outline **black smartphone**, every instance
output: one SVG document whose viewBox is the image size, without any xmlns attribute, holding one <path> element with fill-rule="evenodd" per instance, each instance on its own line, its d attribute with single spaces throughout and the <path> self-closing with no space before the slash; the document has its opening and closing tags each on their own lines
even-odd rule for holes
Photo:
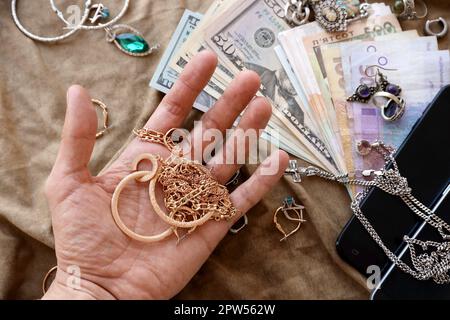
<svg viewBox="0 0 450 320">
<path fill-rule="evenodd" d="M 450 86 L 443 88 L 418 121 L 395 155 L 402 176 L 407 177 L 409 185 L 413 191 L 413 195 L 429 208 L 433 208 L 441 200 L 450 180 Z M 423 221 L 410 210 L 399 197 L 390 195 L 374 187 L 361 204 L 362 211 L 380 236 L 387 247 L 397 255 L 400 255 L 405 245 L 403 239 L 404 235 L 414 236 L 417 231 L 421 228 Z M 373 266 L 378 266 L 383 277 L 390 269 L 392 264 L 378 244 L 372 239 L 358 219 L 354 216 L 347 224 L 337 240 L 337 250 L 342 259 L 358 270 L 362 274 L 369 276 Z M 444 217 L 449 221 L 450 217 Z"/>
<path fill-rule="evenodd" d="M 376 300 L 409 299 L 418 299 L 422 300 L 427 299 L 450 299 L 450 284 L 436 284 L 433 280 L 425 281 L 419 281 L 398 269 L 392 263 L 383 277 L 374 289 L 371 295 L 371 299 Z M 450 218 L 450 184 L 446 189 L 438 203 L 432 208 L 434 213 L 449 222 Z M 442 238 L 434 228 L 423 222 L 421 226 L 415 235 L 416 239 L 431 241 L 442 242 Z M 409 265 L 412 265 L 409 253 L 405 245 L 399 257 Z"/>
</svg>

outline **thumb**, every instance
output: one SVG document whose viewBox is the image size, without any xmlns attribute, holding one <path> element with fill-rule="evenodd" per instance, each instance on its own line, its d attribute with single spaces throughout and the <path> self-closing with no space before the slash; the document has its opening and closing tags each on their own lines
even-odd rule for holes
<svg viewBox="0 0 450 320">
<path fill-rule="evenodd" d="M 58 175 L 63 174 L 87 172 L 87 166 L 90 160 L 96 139 L 97 123 L 97 115 L 88 92 L 82 87 L 78 85 L 73 85 L 68 89 L 67 96 L 67 106 L 64 126 L 62 132 L 61 143 L 59 151 L 53 171 Z"/>
</svg>

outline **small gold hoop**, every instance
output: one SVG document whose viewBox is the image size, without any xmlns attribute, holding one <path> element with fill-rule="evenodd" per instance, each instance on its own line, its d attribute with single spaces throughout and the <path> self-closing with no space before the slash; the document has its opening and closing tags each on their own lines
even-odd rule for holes
<svg viewBox="0 0 450 320">
<path fill-rule="evenodd" d="M 103 119 L 103 129 L 96 133 L 96 138 L 99 138 L 103 136 L 108 128 L 109 128 L 108 121 L 109 120 L 108 115 L 108 111 L 106 105 L 101 101 L 97 99 L 91 99 L 91 100 L 93 104 L 101 109 L 102 109 Z"/>
<path fill-rule="evenodd" d="M 173 128 L 166 132 L 164 136 L 163 140 L 166 147 L 173 153 L 177 152 L 178 150 L 178 154 L 181 158 L 182 157 L 186 156 L 190 151 L 189 149 L 186 153 L 183 153 L 183 149 L 180 145 L 180 143 L 175 143 L 171 137 L 176 131 L 181 129 L 175 128 Z M 188 146 L 190 150 L 191 147 L 190 142 Z"/>
<path fill-rule="evenodd" d="M 151 180 L 157 174 L 159 170 L 159 166 L 158 163 L 159 157 L 152 154 L 146 153 L 145 153 L 136 157 L 132 163 L 131 167 L 133 171 L 139 171 L 138 169 L 138 165 L 144 160 L 148 160 L 150 161 L 152 165 L 152 170 L 150 171 L 146 171 L 149 173 L 140 178 L 137 178 L 136 181 L 141 182 L 146 182 Z"/>
<path fill-rule="evenodd" d="M 303 214 L 297 210 L 303 211 L 302 210 L 304 209 L 300 208 L 301 209 L 293 208 L 288 208 L 290 211 L 294 211 L 297 216 L 297 218 L 295 218 L 291 217 L 287 211 L 287 207 L 281 206 L 276 211 L 274 215 L 273 221 L 276 227 L 284 236 L 284 237 L 280 239 L 280 242 L 284 241 L 295 233 L 299 230 L 303 222 L 307 221 L 303 219 L 302 215 Z M 298 224 L 295 229 L 294 228 L 291 232 L 287 233 L 286 232 L 278 221 L 278 215 L 280 211 L 282 211 L 287 220 L 298 222 Z"/>
<path fill-rule="evenodd" d="M 47 290 L 47 283 L 49 278 L 52 273 L 56 271 L 58 267 L 56 266 L 54 266 L 47 272 L 43 280 L 42 285 L 42 290 L 44 295 L 46 294 Z"/>
<path fill-rule="evenodd" d="M 149 180 L 153 181 L 156 180 L 156 173 L 158 169 L 157 158 L 148 154 L 144 157 L 152 162 L 153 166 L 152 171 L 140 171 L 134 172 L 130 174 L 121 181 L 117 186 L 113 194 L 111 202 L 111 209 L 113 218 L 116 224 L 121 231 L 128 236 L 133 239 L 142 242 L 149 243 L 161 241 L 171 235 L 175 230 L 171 227 L 157 235 L 149 236 L 144 236 L 136 233 L 129 229 L 124 223 L 120 217 L 118 210 L 118 203 L 121 192 L 131 179 L 140 182 L 145 182 Z M 132 165 L 137 165 L 142 159 L 137 161 Z M 138 157 L 142 158 L 142 156 Z"/>
</svg>

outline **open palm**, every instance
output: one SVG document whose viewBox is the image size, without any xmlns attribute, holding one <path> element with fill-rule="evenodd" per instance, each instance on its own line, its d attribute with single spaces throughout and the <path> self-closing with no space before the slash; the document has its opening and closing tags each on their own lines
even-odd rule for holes
<svg viewBox="0 0 450 320">
<path fill-rule="evenodd" d="M 143 153 L 157 154 L 165 157 L 170 153 L 163 146 L 140 141 L 136 138 L 127 147 L 116 161 L 100 176 L 91 176 L 87 168 L 94 145 L 97 126 L 96 114 L 87 91 L 78 86 L 72 86 L 68 92 L 68 105 L 59 154 L 46 186 L 46 192 L 52 216 L 58 267 L 56 278 L 44 298 L 83 298 L 112 299 L 155 298 L 160 299 L 171 298 L 181 290 L 199 269 L 238 217 L 228 221 L 206 223 L 178 244 L 174 235 L 157 243 L 143 243 L 129 238 L 116 226 L 111 214 L 111 198 L 117 184 L 131 172 L 131 164 L 135 157 Z M 214 128 L 224 131 L 230 127 L 244 108 L 249 105 L 239 123 L 242 130 L 265 128 L 271 114 L 271 107 L 263 98 L 253 98 L 260 85 L 258 76 L 252 72 L 243 72 L 234 80 L 221 99 L 203 117 L 203 130 Z M 180 126 L 189 112 L 197 96 L 209 80 L 217 64 L 216 56 L 209 52 L 201 52 L 190 62 L 171 91 L 164 99 L 148 121 L 145 127 L 165 133 L 171 128 Z M 148 184 L 135 182 L 129 184 L 121 195 L 119 209 L 121 217 L 126 225 L 137 233 L 145 235 L 155 235 L 168 227 L 154 212 L 148 198 Z M 261 165 L 278 167 L 274 175 L 262 175 L 259 170 L 231 194 L 231 199 L 240 214 L 244 214 L 261 199 L 280 178 L 287 164 L 287 155 L 283 152 L 275 152 Z M 230 143 L 237 144 L 237 148 L 248 149 L 246 144 L 239 145 L 232 135 L 223 147 L 207 164 L 218 181 L 223 184 L 238 170 L 239 164 L 222 164 Z M 81 284 L 76 289 L 68 284 L 69 274 L 67 270 L 71 266 L 77 266 L 81 273 Z M 192 134 L 194 140 L 203 134 L 194 130 Z M 205 147 L 200 143 L 199 148 Z"/>
</svg>

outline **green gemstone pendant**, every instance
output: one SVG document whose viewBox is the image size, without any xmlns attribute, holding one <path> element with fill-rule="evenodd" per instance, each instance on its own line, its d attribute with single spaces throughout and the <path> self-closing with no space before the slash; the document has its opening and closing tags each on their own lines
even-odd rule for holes
<svg viewBox="0 0 450 320">
<path fill-rule="evenodd" d="M 135 54 L 141 54 L 145 53 L 149 50 L 149 46 L 145 39 L 137 35 L 130 33 L 124 33 L 116 35 L 115 39 L 119 44 L 123 50 L 125 50 L 130 53 Z"/>
<path fill-rule="evenodd" d="M 127 25 L 115 25 L 105 29 L 107 36 L 107 41 L 112 42 L 124 53 L 129 55 L 138 57 L 145 56 L 151 54 L 154 50 L 159 48 L 159 45 L 155 45 L 151 47 L 149 45 L 140 32 L 133 28 Z M 124 32 L 123 30 L 127 31 L 129 32 Z"/>
</svg>

